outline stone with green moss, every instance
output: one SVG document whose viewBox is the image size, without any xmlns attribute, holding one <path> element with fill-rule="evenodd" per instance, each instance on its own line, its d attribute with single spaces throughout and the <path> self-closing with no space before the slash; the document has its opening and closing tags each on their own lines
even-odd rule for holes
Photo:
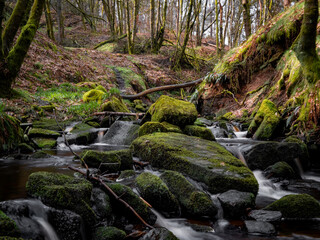
<svg viewBox="0 0 320 240">
<path fill-rule="evenodd" d="M 291 166 L 287 163 L 282 161 L 283 162 L 278 162 L 273 165 L 269 167 L 265 170 L 265 174 L 268 178 L 285 179 L 292 179 L 299 178 L 299 175 L 295 173 L 295 172 Z"/>
<path fill-rule="evenodd" d="M 170 132 L 183 133 L 183 132 L 179 126 L 174 125 L 167 122 L 162 122 L 161 124 L 166 128 L 166 132 Z"/>
<path fill-rule="evenodd" d="M 282 214 L 284 218 L 319 218 L 320 216 L 320 204 L 316 199 L 311 196 L 307 194 L 299 194 L 295 195 L 287 195 L 267 206 L 265 209 L 266 210 L 280 211 Z"/>
<path fill-rule="evenodd" d="M 133 153 L 143 161 L 148 161 L 153 167 L 170 170 L 178 171 L 198 181 L 206 184 L 211 193 L 215 193 L 224 192 L 233 189 L 245 192 L 250 192 L 256 194 L 258 191 L 258 184 L 253 174 L 240 160 L 236 158 L 224 148 L 216 142 L 206 140 L 199 138 L 176 133 L 155 133 L 153 134 L 140 137 L 133 142 L 131 146 Z"/>
<path fill-rule="evenodd" d="M 165 95 L 162 95 L 149 109 L 147 114 L 151 116 L 151 121 L 158 122 L 163 122 L 165 121 L 172 124 L 182 127 L 193 124 L 196 119 L 198 114 L 195 106 L 191 103 L 184 101 L 175 99 Z"/>
<path fill-rule="evenodd" d="M 90 200 L 92 189 L 92 184 L 85 179 L 80 178 L 76 178 L 62 174 L 57 173 L 41 172 L 35 172 L 30 175 L 27 182 L 26 186 L 27 192 L 30 196 L 41 198 L 44 203 L 52 207 L 59 209 L 67 209 L 75 212 L 81 216 L 87 225 L 93 226 L 97 218 L 95 214 L 90 206 Z"/>
<path fill-rule="evenodd" d="M 101 109 L 102 111 L 119 112 L 130 112 L 127 107 L 124 103 L 122 99 L 120 99 L 117 97 L 113 96 L 111 99 L 103 104 L 102 103 Z"/>
<path fill-rule="evenodd" d="M 70 132 L 73 135 L 66 135 L 67 141 L 68 139 L 69 144 L 73 144 L 84 145 L 91 143 L 95 141 L 97 137 L 97 132 L 94 127 L 86 123 L 81 122 L 81 123 L 76 124 Z"/>
<path fill-rule="evenodd" d="M 209 196 L 202 192 L 198 190 L 181 174 L 177 172 L 173 171 L 165 171 L 161 176 L 161 178 L 166 184 L 171 192 L 175 195 L 179 202 L 181 206 L 183 212 L 194 217 L 202 217 L 207 216 L 213 218 L 217 212 L 217 211 L 212 202 Z"/>
<path fill-rule="evenodd" d="M 283 142 L 294 143 L 295 143 L 299 144 L 303 152 L 307 155 L 309 155 L 308 151 L 308 147 L 307 146 L 299 137 L 293 135 L 291 136 L 290 136 L 283 140 Z"/>
<path fill-rule="evenodd" d="M 93 238 L 93 240 L 121 240 L 125 238 L 126 237 L 126 233 L 122 230 L 119 229 L 115 227 L 109 226 L 111 227 L 99 227 L 95 230 Z"/>
<path fill-rule="evenodd" d="M 95 86 L 95 90 L 99 90 L 105 92 L 103 93 L 107 93 L 107 91 L 103 86 L 99 85 L 96 87 Z"/>
<path fill-rule="evenodd" d="M 87 124 L 92 127 L 96 128 L 100 128 L 100 124 L 94 121 L 88 121 Z"/>
<path fill-rule="evenodd" d="M 190 136 L 201 137 L 199 138 L 205 139 L 211 141 L 215 141 L 215 138 L 212 132 L 208 128 L 204 127 L 202 127 L 194 125 L 187 125 L 184 129 L 184 133 Z"/>
<path fill-rule="evenodd" d="M 231 112 L 228 112 L 223 115 L 218 117 L 218 120 L 222 120 L 229 121 L 233 120 L 237 117 Z"/>
<path fill-rule="evenodd" d="M 25 154 L 33 153 L 34 151 L 33 147 L 32 147 L 26 143 L 20 143 L 18 146 L 20 153 Z"/>
<path fill-rule="evenodd" d="M 145 122 L 139 129 L 139 136 L 141 136 L 154 133 L 155 132 L 167 132 L 167 130 L 161 123 L 157 122 Z"/>
<path fill-rule="evenodd" d="M 276 129 L 280 121 L 280 116 L 278 112 L 277 108 L 274 103 L 269 100 L 265 99 L 262 103 L 259 109 L 249 127 L 248 132 L 248 136 L 253 136 L 254 139 L 261 140 L 270 140 L 273 136 Z"/>
<path fill-rule="evenodd" d="M 179 204 L 175 196 L 171 193 L 166 185 L 159 177 L 148 172 L 145 172 L 141 174 L 136 178 L 136 184 L 139 191 L 142 197 L 148 202 L 156 209 L 162 212 L 166 213 L 170 215 L 179 215 Z"/>
<path fill-rule="evenodd" d="M 55 139 L 45 138 L 34 138 L 32 139 L 33 141 L 39 148 L 44 149 L 51 149 L 57 146 L 57 141 Z"/>
<path fill-rule="evenodd" d="M 154 224 L 156 220 L 156 216 L 150 209 L 147 205 L 147 204 L 142 201 L 138 195 L 134 193 L 130 187 L 117 183 L 109 183 L 111 184 L 107 184 L 112 190 L 114 192 L 119 196 L 126 202 L 130 204 L 130 205 L 148 224 L 152 225 Z M 133 221 L 137 221 L 140 222 L 137 218 L 128 208 L 124 208 L 124 205 L 112 197 L 110 198 L 113 200 L 113 204 L 114 208 L 118 210 L 117 212 L 122 214 L 128 217 L 132 218 Z"/>
<path fill-rule="evenodd" d="M 30 158 L 37 159 L 41 159 L 42 157 L 42 159 L 51 157 L 51 155 L 47 153 L 46 152 L 41 150 L 42 151 L 38 151 L 31 155 Z"/>
<path fill-rule="evenodd" d="M 132 158 L 131 151 L 127 149 L 123 149 L 125 150 L 117 150 L 104 152 L 92 150 L 84 151 L 81 156 L 88 166 L 96 168 L 99 168 L 101 171 L 116 172 L 127 169 L 132 169 L 133 160 Z"/>
<path fill-rule="evenodd" d="M 33 128 L 29 131 L 28 136 L 28 137 L 33 138 L 48 138 L 57 139 L 60 135 L 60 133 L 54 131 L 38 128 Z"/>
<path fill-rule="evenodd" d="M 0 152 L 3 153 L 8 151 L 14 150 L 23 139 L 23 130 L 21 129 L 19 120 L 15 118 L 0 111 Z"/>
<path fill-rule="evenodd" d="M 17 237 L 20 235 L 20 232 L 15 222 L 11 219 L 3 212 L 0 209 L 0 236 L 4 236 Z"/>
<path fill-rule="evenodd" d="M 103 97 L 105 94 L 106 93 L 100 90 L 93 89 L 91 90 L 87 91 L 89 92 L 84 93 L 83 97 L 83 101 L 86 102 L 90 102 L 94 101 L 101 102 Z"/>
<path fill-rule="evenodd" d="M 133 170 L 123 170 L 125 171 L 121 171 L 121 173 L 118 178 L 117 181 L 120 181 L 125 179 L 134 178 L 136 176 L 136 172 Z"/>
<path fill-rule="evenodd" d="M 179 240 L 172 232 L 165 228 L 155 228 L 151 230 L 141 238 L 138 240 Z"/>
<path fill-rule="evenodd" d="M 33 122 L 33 127 L 36 128 L 40 128 L 48 130 L 57 131 L 61 131 L 61 130 L 57 123 L 55 119 L 42 118 L 42 119 Z M 70 120 L 66 120 L 68 121 L 59 122 L 60 125 L 64 125 L 66 126 L 70 124 L 71 122 Z"/>
</svg>

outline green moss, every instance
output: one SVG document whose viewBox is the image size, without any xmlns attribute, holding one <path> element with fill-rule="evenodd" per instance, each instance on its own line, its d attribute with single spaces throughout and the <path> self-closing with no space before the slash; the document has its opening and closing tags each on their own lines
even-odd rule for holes
<svg viewBox="0 0 320 240">
<path fill-rule="evenodd" d="M 48 138 L 57 139 L 60 135 L 60 133 L 54 131 L 38 128 L 33 128 L 28 132 L 28 136 L 31 138 Z"/>
<path fill-rule="evenodd" d="M 56 109 L 54 105 L 44 105 L 46 106 L 41 106 L 41 109 L 45 110 L 43 111 L 51 112 L 51 113 Z"/>
<path fill-rule="evenodd" d="M 194 125 L 187 125 L 184 129 L 184 133 L 190 136 L 200 137 L 201 138 L 211 141 L 215 141 L 215 138 L 213 134 L 208 128 L 204 127 L 202 127 Z"/>
<path fill-rule="evenodd" d="M 169 123 L 167 122 L 161 122 L 162 125 L 166 128 L 166 132 L 170 132 L 183 133 L 181 129 L 179 129 L 181 128 L 177 126 Z"/>
<path fill-rule="evenodd" d="M 17 237 L 20 235 L 20 232 L 15 222 L 7 216 L 0 210 L 0 236 L 4 236 Z"/>
<path fill-rule="evenodd" d="M 10 151 L 15 149 L 22 140 L 23 138 L 23 130 L 21 129 L 19 120 L 0 111 L 0 152 L 5 152 Z"/>
<path fill-rule="evenodd" d="M 277 109 L 273 102 L 269 100 L 265 99 L 262 103 L 259 109 L 250 125 L 248 130 L 248 134 L 249 136 L 253 136 L 254 139 L 264 140 L 268 140 L 272 138 L 273 134 L 280 121 L 280 117 Z"/>
<path fill-rule="evenodd" d="M 165 183 L 157 176 L 147 172 L 140 174 L 136 179 L 136 183 L 141 196 L 155 208 L 163 212 L 170 213 L 172 212 L 177 215 L 179 212 L 179 205 L 177 200 L 174 196 L 169 190 Z"/>
<path fill-rule="evenodd" d="M 99 90 L 105 93 L 107 93 L 107 91 L 103 86 L 99 85 L 96 87 L 95 86 L 95 90 Z"/>
<path fill-rule="evenodd" d="M 51 149 L 57 146 L 57 141 L 55 139 L 39 138 L 34 138 L 32 139 L 39 148 L 44 149 Z"/>
<path fill-rule="evenodd" d="M 218 118 L 218 120 L 223 120 L 230 121 L 236 118 L 236 117 L 232 112 L 228 112 Z"/>
<path fill-rule="evenodd" d="M 288 163 L 284 162 L 278 162 L 276 163 L 270 167 L 270 170 L 266 170 L 272 178 L 290 179 L 293 179 L 297 177 L 296 173 L 294 171 L 290 165 Z"/>
<path fill-rule="evenodd" d="M 288 218 L 319 218 L 320 216 L 320 205 L 318 201 L 311 196 L 307 194 L 299 194 L 297 195 L 289 195 L 285 196 L 271 204 L 264 209 L 268 210 L 281 211 L 283 217 Z"/>
<path fill-rule="evenodd" d="M 183 209 L 186 213 L 196 217 L 200 217 L 205 216 L 214 217 L 216 213 L 216 209 L 213 206 L 211 199 L 204 193 L 199 191 L 189 182 L 187 180 L 183 175 L 177 172 L 171 171 L 166 171 L 161 175 L 161 179 L 166 183 L 170 190 L 177 198 Z"/>
<path fill-rule="evenodd" d="M 149 108 L 148 112 L 151 116 L 151 121 L 158 122 L 163 122 L 165 121 L 172 124 L 182 127 L 186 125 L 193 124 L 196 119 L 198 114 L 195 106 L 191 103 L 175 99 L 165 95 L 163 95 Z"/>
<path fill-rule="evenodd" d="M 215 193 L 224 192 L 230 189 L 235 189 L 240 191 L 249 192 L 256 194 L 258 190 L 258 184 L 252 173 L 240 160 L 236 158 L 224 148 L 215 142 L 176 133 L 156 133 L 140 137 L 133 142 L 131 146 L 135 155 L 141 158 L 141 160 L 150 162 L 153 167 L 177 171 L 187 175 L 196 180 L 205 183 L 208 187 L 210 192 Z"/>
<path fill-rule="evenodd" d="M 145 122 L 139 129 L 139 136 L 141 136 L 154 133 L 155 132 L 167 132 L 167 130 L 161 123 L 157 122 Z"/>
<path fill-rule="evenodd" d="M 123 100 L 117 97 L 113 96 L 111 99 L 103 104 L 102 103 L 101 109 L 102 111 L 119 112 L 130 112 L 124 103 Z"/>
<path fill-rule="evenodd" d="M 52 207 L 60 209 L 67 209 L 75 212 L 79 214 L 88 225 L 92 225 L 95 223 L 96 217 L 93 211 L 90 206 L 90 200 L 92 188 L 92 184 L 88 181 L 84 179 L 76 178 L 68 176 L 63 174 L 44 172 L 37 172 L 30 175 L 27 182 L 26 187 L 28 194 L 34 197 L 39 197 L 45 203 Z"/>
<path fill-rule="evenodd" d="M 96 229 L 94 235 L 93 240 L 121 240 L 125 238 L 126 237 L 126 233 L 123 231 L 115 227 L 100 227 Z"/>
<path fill-rule="evenodd" d="M 94 90 L 91 90 L 87 92 L 83 95 L 83 101 L 85 102 L 89 102 L 94 101 L 101 102 L 103 97 L 105 94 L 106 93 L 100 90 L 92 89 Z"/>
<path fill-rule="evenodd" d="M 60 127 L 57 124 L 56 120 L 54 119 L 42 118 L 41 120 L 35 121 L 33 123 L 33 127 L 36 128 L 41 128 L 47 130 L 57 131 L 61 131 Z M 70 121 L 62 121 L 64 122 L 60 122 L 60 124 L 67 125 L 71 124 L 70 123 Z"/>
<path fill-rule="evenodd" d="M 29 145 L 25 143 L 21 143 L 18 145 L 19 151 L 20 149 L 20 153 L 26 154 L 31 153 L 33 153 L 34 149 Z"/>
</svg>

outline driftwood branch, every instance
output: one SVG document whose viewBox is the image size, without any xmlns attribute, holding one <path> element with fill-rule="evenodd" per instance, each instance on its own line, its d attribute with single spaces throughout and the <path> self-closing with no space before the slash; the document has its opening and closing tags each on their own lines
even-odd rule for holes
<svg viewBox="0 0 320 240">
<path fill-rule="evenodd" d="M 108 185 L 104 183 L 100 177 L 90 176 L 89 176 L 88 180 L 89 180 L 100 183 L 114 198 L 120 202 L 134 214 L 146 227 L 153 229 L 153 227 L 146 222 L 131 206 L 114 192 Z M 69 166 L 68 168 L 83 175 L 85 175 L 87 174 L 79 169 Z"/>
<path fill-rule="evenodd" d="M 184 88 L 200 84 L 201 82 L 205 80 L 206 77 L 204 77 L 190 82 L 179 84 L 175 84 L 162 86 L 148 89 L 144 91 L 134 95 L 119 95 L 124 99 L 129 99 L 133 100 L 134 99 L 138 99 L 143 97 L 151 93 L 159 91 L 167 90 L 171 90 L 175 89 Z"/>
<path fill-rule="evenodd" d="M 113 37 L 98 44 L 93 48 L 95 50 L 100 47 L 108 43 L 112 43 L 120 40 L 127 37 L 127 34 L 124 34 L 124 35 L 117 37 Z"/>
</svg>

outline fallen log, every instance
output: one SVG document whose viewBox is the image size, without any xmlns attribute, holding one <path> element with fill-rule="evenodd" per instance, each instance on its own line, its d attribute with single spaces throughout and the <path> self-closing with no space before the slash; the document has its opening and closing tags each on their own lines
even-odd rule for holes
<svg viewBox="0 0 320 240">
<path fill-rule="evenodd" d="M 108 43 L 110 43 L 115 42 L 127 37 L 127 34 L 124 34 L 124 35 L 117 37 L 113 37 L 98 44 L 93 48 L 95 50 L 100 47 Z"/>
<path fill-rule="evenodd" d="M 115 112 L 105 111 L 103 112 L 97 112 L 93 114 L 92 115 L 92 116 L 107 115 L 123 116 L 137 116 L 135 117 L 139 116 L 137 117 L 143 116 L 146 114 L 144 113 L 135 113 L 119 112 Z"/>
<path fill-rule="evenodd" d="M 117 200 L 123 204 L 126 208 L 130 209 L 131 212 L 147 227 L 151 229 L 153 229 L 153 227 L 146 222 L 144 220 L 131 206 L 114 192 L 113 191 L 107 184 L 105 184 L 101 178 L 93 176 L 92 175 L 88 176 L 87 175 L 86 172 L 82 171 L 81 170 L 71 166 L 68 166 L 68 168 L 85 176 L 87 176 L 87 178 L 88 180 L 99 183 Z"/>
<path fill-rule="evenodd" d="M 203 81 L 204 81 L 206 77 L 204 77 L 190 82 L 179 84 L 175 84 L 162 86 L 148 89 L 144 91 L 137 94 L 131 95 L 127 95 L 121 94 L 120 96 L 124 99 L 128 99 L 132 100 L 141 98 L 151 93 L 159 91 L 167 90 L 171 90 L 175 89 L 184 88 L 192 86 L 199 84 Z"/>
</svg>

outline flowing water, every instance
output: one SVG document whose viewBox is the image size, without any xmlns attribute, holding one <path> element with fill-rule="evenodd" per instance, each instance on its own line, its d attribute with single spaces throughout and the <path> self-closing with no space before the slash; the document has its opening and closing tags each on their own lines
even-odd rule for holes
<svg viewBox="0 0 320 240">
<path fill-rule="evenodd" d="M 73 156 L 61 138 L 56 150 L 47 151 L 52 156 L 39 159 L 22 157 L 19 159 L 11 157 L 0 159 L 0 201 L 4 201 L 12 199 L 27 198 L 26 194 L 25 185 L 29 175 L 33 172 L 40 171 L 46 171 L 63 173 L 69 175 L 75 174 L 67 168 L 70 166 L 80 167 L 80 163 L 73 160 Z M 232 240 L 239 239 L 244 240 L 249 239 L 260 240 L 277 239 L 273 237 L 267 237 L 249 236 L 239 229 L 243 227 L 243 221 L 229 221 L 224 219 L 223 212 L 218 196 L 207 193 L 211 198 L 218 211 L 215 222 L 205 220 L 201 222 L 183 218 L 165 218 L 160 213 L 153 209 L 158 218 L 156 225 L 165 227 L 171 231 L 181 240 L 192 240 L 196 239 L 203 240 L 209 239 L 218 240 L 222 239 L 227 240 Z M 90 145 L 84 146 L 73 145 L 71 146 L 78 154 L 85 149 L 92 149 L 104 151 L 123 149 L 128 147 L 127 137 L 137 130 L 137 126 L 130 122 L 122 122 L 118 121 L 119 126 L 114 129 L 100 129 L 98 133 L 98 137 L 95 143 Z M 236 130 L 233 135 L 236 138 L 228 139 L 225 131 L 214 126 L 210 128 L 215 136 L 217 141 L 246 165 L 242 152 L 260 142 L 246 138 L 246 132 L 242 131 L 238 131 L 240 127 L 234 128 L 230 124 L 229 129 Z M 18 202 L 23 202 L 31 209 L 29 218 L 43 233 L 45 239 L 52 240 L 58 239 L 57 235 L 52 227 L 48 222 L 46 215 L 47 207 L 37 200 L 14 200 Z M 259 184 L 259 191 L 257 199 L 264 199 L 263 205 L 257 203 L 257 207 L 263 207 L 267 204 L 286 195 L 294 193 L 292 192 L 283 190 L 281 186 L 264 177 L 261 171 L 254 171 L 254 174 Z M 307 237 L 298 235 L 296 238 L 291 234 L 298 231 L 291 227 L 283 227 L 279 235 L 286 236 L 293 236 L 287 239 L 307 239 Z M 311 179 L 320 182 L 320 175 L 314 172 L 302 172 L 303 179 Z M 162 172 L 153 170 L 150 166 L 143 170 L 159 176 Z M 199 189 L 204 190 L 202 185 L 196 182 L 191 180 L 191 183 Z M 314 237 L 320 235 L 314 235 L 314 231 L 309 234 L 302 230 L 302 234 L 308 234 Z M 74 125 L 71 125 L 66 132 L 68 134 Z M 264 200 L 271 199 L 270 201 Z"/>
</svg>

